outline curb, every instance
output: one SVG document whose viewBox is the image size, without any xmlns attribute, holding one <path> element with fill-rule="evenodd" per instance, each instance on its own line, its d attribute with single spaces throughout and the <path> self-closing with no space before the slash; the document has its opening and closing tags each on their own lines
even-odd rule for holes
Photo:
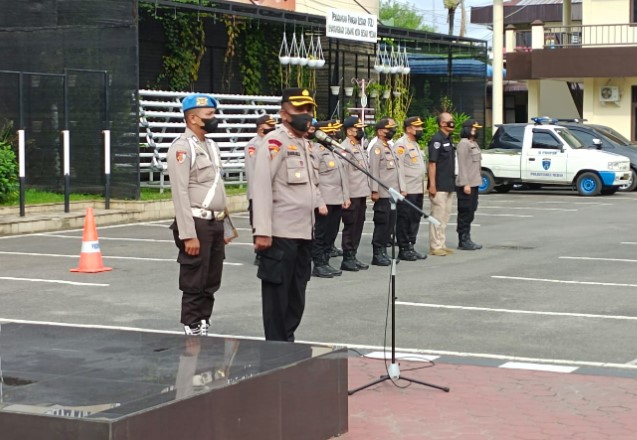
<svg viewBox="0 0 637 440">
<path fill-rule="evenodd" d="M 174 217 L 174 209 L 172 199 L 153 201 L 111 201 L 109 210 L 105 209 L 103 201 L 93 201 L 71 202 L 69 213 L 64 213 L 64 203 L 57 203 L 26 206 L 24 218 L 19 216 L 19 207 L 0 207 L 0 236 L 7 236 L 76 229 L 82 229 L 87 208 L 93 207 L 97 226 L 104 226 L 149 221 L 168 220 Z M 227 197 L 229 213 L 241 212 L 247 210 L 248 203 L 245 194 Z"/>
</svg>

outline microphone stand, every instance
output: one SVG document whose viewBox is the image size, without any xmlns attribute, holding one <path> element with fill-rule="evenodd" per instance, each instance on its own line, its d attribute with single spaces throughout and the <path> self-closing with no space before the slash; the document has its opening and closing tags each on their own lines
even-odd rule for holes
<svg viewBox="0 0 637 440">
<path fill-rule="evenodd" d="M 396 291 L 396 267 L 397 263 L 396 256 L 396 224 L 394 224 L 391 240 L 392 245 L 391 260 L 391 317 L 392 321 L 391 330 L 391 363 L 387 370 L 388 374 L 382 375 L 377 379 L 367 384 L 348 391 L 348 395 L 352 395 L 357 392 L 388 380 L 396 381 L 401 380 L 426 386 L 449 392 L 450 388 L 429 383 L 405 377 L 400 375 L 400 367 L 396 360 L 396 340 L 395 336 L 396 332 L 395 319 Z M 439 225 L 438 220 L 431 216 L 427 215 L 424 211 L 408 200 L 397 191 L 372 175 L 349 158 L 341 153 L 341 151 L 347 151 L 340 146 L 340 144 L 319 130 L 314 133 L 318 140 L 337 156 L 349 163 L 368 177 L 376 182 L 390 194 L 391 211 L 396 211 L 396 206 L 398 201 L 405 203 L 418 212 L 431 223 L 435 225 Z"/>
</svg>

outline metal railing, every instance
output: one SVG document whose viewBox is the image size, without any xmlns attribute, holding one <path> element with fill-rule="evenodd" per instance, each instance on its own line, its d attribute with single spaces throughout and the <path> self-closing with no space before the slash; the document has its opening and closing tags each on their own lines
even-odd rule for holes
<svg viewBox="0 0 637 440">
<path fill-rule="evenodd" d="M 616 46 L 637 45 L 637 25 L 625 24 L 608 24 L 604 25 L 584 25 L 562 26 L 544 27 L 544 48 L 548 49 L 566 47 L 587 47 Z"/>
</svg>

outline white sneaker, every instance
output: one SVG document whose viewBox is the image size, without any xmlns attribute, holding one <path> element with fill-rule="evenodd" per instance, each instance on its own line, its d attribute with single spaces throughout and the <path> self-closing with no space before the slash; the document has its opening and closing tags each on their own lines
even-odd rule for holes
<svg viewBox="0 0 637 440">
<path fill-rule="evenodd" d="M 210 326 L 206 320 L 201 320 L 198 324 L 184 325 L 184 330 L 186 335 L 199 336 L 208 336 L 208 330 Z"/>
</svg>

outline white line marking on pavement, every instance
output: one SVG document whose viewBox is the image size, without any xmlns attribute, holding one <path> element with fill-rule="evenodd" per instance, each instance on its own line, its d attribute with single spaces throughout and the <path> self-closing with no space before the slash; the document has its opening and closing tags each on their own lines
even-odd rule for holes
<svg viewBox="0 0 637 440">
<path fill-rule="evenodd" d="M 568 366 L 560 365 L 550 365 L 533 363 L 511 362 L 507 362 L 499 366 L 499 368 L 512 369 L 531 370 L 548 372 L 561 373 L 571 373 L 577 370 L 579 367 Z"/>
<path fill-rule="evenodd" d="M 110 284 L 96 283 L 91 283 L 77 282 L 62 280 L 37 279 L 33 278 L 4 277 L 0 277 L 3 280 L 18 281 L 39 282 L 60 284 L 64 284 L 82 286 L 94 286 L 105 287 L 110 286 Z"/>
<path fill-rule="evenodd" d="M 419 354 L 409 353 L 404 353 L 395 352 L 395 359 L 400 360 L 422 362 L 430 362 L 435 360 L 439 358 L 440 356 L 423 355 Z M 391 352 L 379 351 L 374 351 L 364 355 L 365 358 L 385 360 L 386 359 L 391 359 Z"/>
<path fill-rule="evenodd" d="M 111 256 L 103 255 L 103 259 L 110 259 L 133 260 L 147 261 L 168 262 L 176 262 L 176 258 L 161 258 L 141 257 Z M 0 254 L 13 255 L 37 256 L 50 257 L 75 258 L 79 258 L 79 255 L 53 254 L 38 253 L 16 252 L 0 251 Z M 224 261 L 224 265 L 238 266 L 242 266 L 242 263 L 232 263 Z"/>
<path fill-rule="evenodd" d="M 531 218 L 535 217 L 533 215 L 515 214 L 492 214 L 476 212 L 475 215 L 478 216 L 502 217 L 506 217 L 525 218 Z"/>
<path fill-rule="evenodd" d="M 583 260 L 600 261 L 624 262 L 626 262 L 637 263 L 637 259 L 625 259 L 611 258 L 591 257 L 587 257 L 567 256 L 560 256 L 559 259 Z"/>
<path fill-rule="evenodd" d="M 497 206 L 482 206 L 478 209 L 495 209 L 518 210 L 523 210 L 546 211 L 558 211 L 571 212 L 578 211 L 578 209 L 570 208 L 551 208 L 531 207 L 527 207 Z"/>
<path fill-rule="evenodd" d="M 553 364 L 567 364 L 581 366 L 637 370 L 637 365 L 621 363 L 609 363 L 601 362 L 554 359 L 535 358 L 483 353 L 461 352 L 438 350 L 403 348 L 395 349 L 400 352 L 428 355 L 494 359 L 498 360 Z M 40 321 L 5 318 L 0 318 L 0 323 L 16 323 L 42 325 L 54 325 L 67 327 L 88 328 L 133 331 L 149 333 L 172 334 L 183 335 L 183 331 L 173 331 L 153 329 L 120 326 L 76 324 L 71 323 Z M 297 343 L 313 344 L 336 347 L 346 347 L 355 349 L 374 350 L 378 351 L 387 350 L 391 350 L 391 347 L 386 347 L 373 345 L 337 343 L 333 342 L 298 340 Z M 256 337 L 214 333 L 208 333 L 212 337 L 245 339 L 254 340 L 264 340 L 264 337 Z"/>
<path fill-rule="evenodd" d="M 626 364 L 634 365 L 637 365 L 637 359 L 635 359 L 631 361 Z"/>
<path fill-rule="evenodd" d="M 400 305 L 422 307 L 430 308 L 447 309 L 474 311 L 479 311 L 499 313 L 524 314 L 533 315 L 558 316 L 563 316 L 567 317 L 604 319 L 623 320 L 632 320 L 637 321 L 637 316 L 606 315 L 579 313 L 557 312 L 539 311 L 504 309 L 467 306 L 462 306 L 422 303 L 397 301 L 396 304 Z"/>
<path fill-rule="evenodd" d="M 632 245 L 637 245 L 637 242 L 622 242 L 619 244 Z"/>
<path fill-rule="evenodd" d="M 609 286 L 622 287 L 637 287 L 637 284 L 608 283 L 602 282 L 593 282 L 581 281 L 563 280 L 547 279 L 535 278 L 521 277 L 499 276 L 492 276 L 492 278 L 501 279 L 505 279 L 525 281 L 535 281 L 544 282 L 559 283 L 570 284 L 593 285 Z"/>
<path fill-rule="evenodd" d="M 174 243 L 174 240 L 164 239 L 149 239 L 137 238 L 115 237 L 99 237 L 99 241 L 122 241 L 145 242 L 168 243 Z M 82 239 L 82 236 L 73 236 L 57 234 L 50 234 L 43 233 L 37 235 L 39 236 L 59 238 L 63 238 Z"/>
<path fill-rule="evenodd" d="M 140 223 L 140 222 L 103 226 L 97 226 L 98 231 L 108 229 L 128 227 L 142 225 L 159 224 L 168 220 L 158 220 L 156 221 L 152 221 Z M 16 238 L 29 237 L 41 235 L 44 233 L 38 232 L 37 233 L 21 234 L 12 235 L 4 236 L 0 237 L 0 240 L 5 239 Z M 77 229 L 70 229 L 64 231 L 66 232 L 72 232 L 83 231 L 83 228 L 79 228 Z"/>
</svg>

